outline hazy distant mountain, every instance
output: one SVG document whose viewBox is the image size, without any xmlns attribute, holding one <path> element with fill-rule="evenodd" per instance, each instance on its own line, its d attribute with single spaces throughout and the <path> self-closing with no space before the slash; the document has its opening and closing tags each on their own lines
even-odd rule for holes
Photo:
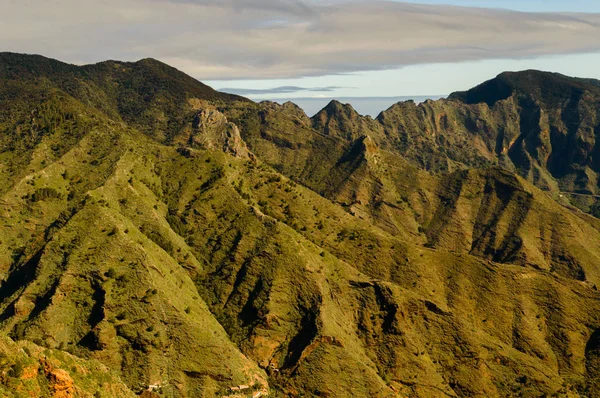
<svg viewBox="0 0 600 398">
<path fill-rule="evenodd" d="M 470 91 L 436 101 L 396 103 L 374 118 L 363 116 L 351 106 L 334 100 L 310 117 L 296 104 L 259 103 L 218 92 L 155 60 L 126 63 L 114 61 L 79 67 L 37 56 L 4 53 L 0 57 L 0 392 L 6 396 L 197 397 L 220 396 L 442 397 L 453 396 L 598 396 L 600 375 L 600 221 L 583 211 L 595 213 L 597 191 L 600 82 L 533 71 L 505 74 Z"/>
</svg>

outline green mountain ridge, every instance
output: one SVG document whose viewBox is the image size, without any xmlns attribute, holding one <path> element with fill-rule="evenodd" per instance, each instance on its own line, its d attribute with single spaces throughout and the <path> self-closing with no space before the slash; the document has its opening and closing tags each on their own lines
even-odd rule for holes
<svg viewBox="0 0 600 398">
<path fill-rule="evenodd" d="M 398 103 L 374 119 L 357 114 L 350 106 L 334 102 L 310 119 L 294 104 L 259 103 L 217 92 L 158 61 L 115 62 L 78 67 L 40 57 L 4 53 L 0 55 L 0 343 L 0 391 L 16 396 L 102 396 L 190 397 L 329 396 L 333 397 L 594 396 L 600 392 L 599 332 L 600 328 L 600 220 L 580 210 L 594 211 L 593 199 L 559 196 L 567 190 L 595 193 L 596 83 L 534 72 L 504 75 L 472 92 L 422 104 Z M 510 81 L 509 95 L 486 94 L 486 87 L 502 87 Z M 15 354 L 15 346 L 28 348 Z"/>
</svg>

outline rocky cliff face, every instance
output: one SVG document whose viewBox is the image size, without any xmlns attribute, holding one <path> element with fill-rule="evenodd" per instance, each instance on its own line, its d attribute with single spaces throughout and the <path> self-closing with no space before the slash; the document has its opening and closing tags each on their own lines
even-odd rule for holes
<svg viewBox="0 0 600 398">
<path fill-rule="evenodd" d="M 227 118 L 220 111 L 209 109 L 201 109 L 194 117 L 192 123 L 191 132 L 187 140 L 187 144 L 194 148 L 214 150 L 219 150 L 237 157 L 245 158 L 249 158 L 249 153 L 245 143 L 242 139 L 238 128 L 235 124 L 228 122 Z"/>
<path fill-rule="evenodd" d="M 597 171 L 598 148 L 596 144 L 599 128 L 598 113 L 600 109 L 600 90 L 597 81 L 569 78 L 561 75 L 529 71 L 519 73 L 506 73 L 466 93 L 456 93 L 450 97 L 468 104 L 476 102 L 485 102 L 493 114 L 497 114 L 510 102 L 515 121 L 515 129 L 518 133 L 509 138 L 509 145 L 502 146 L 518 173 L 543 187 L 552 188 L 552 182 L 557 181 L 559 190 L 593 194 L 598 191 Z"/>
</svg>

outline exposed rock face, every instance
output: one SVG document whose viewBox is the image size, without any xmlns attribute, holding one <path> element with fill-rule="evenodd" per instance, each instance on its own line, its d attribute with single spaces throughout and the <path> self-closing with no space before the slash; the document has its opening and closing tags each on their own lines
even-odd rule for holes
<svg viewBox="0 0 600 398">
<path fill-rule="evenodd" d="M 90 360 L 85 360 L 61 351 L 44 348 L 27 341 L 14 342 L 2 333 L 0 337 L 0 397 L 43 397 L 62 398 L 102 396 L 117 397 L 135 397 L 134 393 L 113 373 L 105 366 L 96 361 Z"/>
<path fill-rule="evenodd" d="M 560 75 L 531 71 L 516 73 L 506 73 L 470 91 L 451 95 L 449 100 L 429 101 L 418 106 L 410 103 L 397 104 L 377 117 L 391 141 L 390 149 L 414 161 L 422 167 L 432 170 L 453 170 L 457 168 L 497 164 L 520 175 L 545 190 L 593 194 L 599 191 L 598 179 L 600 150 L 597 144 L 600 133 L 600 89 L 597 81 L 571 78 Z M 588 211 L 595 200 L 590 196 L 570 196 L 573 203 Z"/>
<path fill-rule="evenodd" d="M 60 369 L 53 369 L 49 370 L 46 370 L 46 376 L 48 380 L 50 387 L 53 392 L 53 398 L 71 398 L 75 396 L 75 389 L 73 381 L 69 373 L 64 370 Z"/>
<path fill-rule="evenodd" d="M 485 103 L 490 109 L 490 116 L 493 117 L 508 109 L 515 121 L 513 129 L 515 134 L 505 135 L 502 150 L 506 151 L 510 160 L 521 175 L 543 187 L 546 182 L 551 186 L 550 180 L 557 181 L 560 189 L 564 191 L 575 191 L 583 193 L 595 193 L 598 189 L 597 173 L 600 169 L 597 160 L 600 154 L 598 146 L 596 142 L 600 136 L 600 86 L 597 81 L 591 80 L 569 78 L 561 75 L 530 71 L 516 73 L 503 73 L 496 78 L 464 93 L 455 93 L 450 98 L 460 100 L 466 104 Z M 495 134 L 497 143 L 501 134 Z"/>
<path fill-rule="evenodd" d="M 235 124 L 228 122 L 226 116 L 217 110 L 203 109 L 198 112 L 194 117 L 192 125 L 192 132 L 187 143 L 194 148 L 214 150 L 219 150 L 237 157 L 245 158 L 249 158 L 250 155 L 245 143 L 241 137 L 239 129 Z"/>
<path fill-rule="evenodd" d="M 415 104 L 412 100 L 396 104 L 384 111 L 377 117 L 377 121 L 382 125 L 385 132 L 385 138 L 380 141 L 383 147 L 410 160 L 423 169 L 435 171 L 453 171 L 466 166 L 475 167 L 495 163 L 494 147 L 489 144 L 486 138 L 487 125 L 481 117 L 487 112 L 483 107 L 476 105 L 467 107 L 452 101 L 443 100 Z"/>
</svg>

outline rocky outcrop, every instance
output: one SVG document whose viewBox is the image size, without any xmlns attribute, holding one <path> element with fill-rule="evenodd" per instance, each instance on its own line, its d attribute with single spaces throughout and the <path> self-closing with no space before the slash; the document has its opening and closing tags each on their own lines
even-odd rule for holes
<svg viewBox="0 0 600 398">
<path fill-rule="evenodd" d="M 82 359 L 63 351 L 44 348 L 27 341 L 15 342 L 1 332 L 0 337 L 0 396 L 5 397 L 22 397 L 20 396 L 64 398 L 102 396 L 113 397 L 135 397 L 134 393 L 114 374 L 105 366 L 95 361 Z"/>
<path fill-rule="evenodd" d="M 235 124 L 229 122 L 224 114 L 216 110 L 208 109 L 201 109 L 194 117 L 192 125 L 192 131 L 189 137 L 188 142 L 189 146 L 200 149 L 220 150 L 224 152 L 240 158 L 250 158 L 251 155 L 245 143 L 241 137 L 239 129 Z"/>
<path fill-rule="evenodd" d="M 46 374 L 52 393 L 53 398 L 71 398 L 75 396 L 75 388 L 73 380 L 69 374 L 69 373 L 62 369 L 47 369 Z"/>
</svg>

